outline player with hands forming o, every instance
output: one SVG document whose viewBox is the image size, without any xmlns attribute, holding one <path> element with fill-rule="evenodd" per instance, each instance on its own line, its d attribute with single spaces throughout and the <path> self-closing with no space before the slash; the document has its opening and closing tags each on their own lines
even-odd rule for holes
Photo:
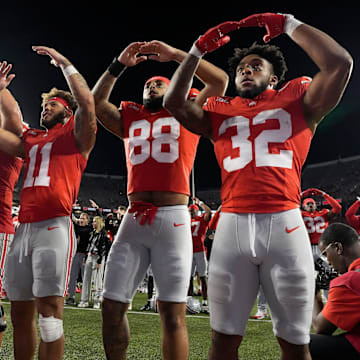
<svg viewBox="0 0 360 360">
<path fill-rule="evenodd" d="M 338 201 L 324 191 L 320 190 L 316 188 L 310 188 L 308 189 L 307 189 L 301 193 L 301 197 L 316 196 L 321 196 L 325 198 L 331 207 L 331 211 L 327 211 L 327 214 L 328 220 L 332 220 L 332 219 L 335 215 L 339 214 L 342 208 Z"/>
<path fill-rule="evenodd" d="M 53 88 L 47 93 L 42 94 L 42 108 L 40 124 L 44 129 L 27 129 L 21 137 L 5 129 L 0 129 L 0 150 L 11 156 L 24 159 L 24 179 L 21 192 L 19 219 L 20 224 L 17 229 L 5 265 L 5 286 L 8 298 L 11 302 L 15 358 L 31 359 L 35 356 L 37 343 L 36 315 L 39 315 L 40 342 L 39 353 L 41 358 L 61 359 L 64 352 L 63 307 L 72 258 L 76 247 L 70 215 L 79 190 L 82 175 L 95 142 L 96 134 L 96 122 L 94 100 L 90 90 L 84 79 L 68 59 L 56 50 L 45 46 L 34 46 L 33 50 L 40 55 L 49 56 L 53 65 L 61 68 L 70 91 L 66 91 Z M 10 67 L 3 64 L 0 68 L 0 86 L 7 86 L 14 77 L 9 75 Z M 13 108 L 17 110 L 17 104 L 13 98 Z M 7 94 L 2 89 L 1 95 Z"/>
<path fill-rule="evenodd" d="M 314 132 L 321 121 L 340 101 L 350 78 L 353 62 L 349 53 L 327 34 L 288 15 L 266 13 L 253 15 L 236 22 L 226 22 L 212 28 L 195 41 L 188 55 L 179 66 L 172 78 L 164 100 L 164 107 L 187 129 L 208 138 L 213 142 L 222 177 L 221 201 L 222 207 L 210 258 L 208 289 L 211 325 L 213 332 L 209 356 L 210 360 L 238 358 L 238 350 L 244 334 L 247 321 L 260 285 L 263 289 L 271 311 L 275 334 L 282 350 L 282 359 L 300 360 L 311 359 L 308 348 L 314 288 L 314 266 L 311 255 L 310 243 L 300 210 L 301 169 L 306 159 Z M 185 101 L 187 93 L 192 84 L 194 72 L 203 56 L 230 42 L 229 32 L 244 27 L 265 27 L 267 32 L 264 38 L 266 42 L 281 34 L 286 34 L 308 54 L 319 70 L 314 78 L 302 77 L 289 81 L 278 91 L 277 86 L 284 80 L 287 68 L 284 56 L 277 46 L 266 44 L 254 44 L 248 48 L 235 49 L 234 56 L 230 59 L 237 95 L 233 97 L 211 97 L 203 107 Z M 298 261 L 289 261 L 289 254 L 295 257 Z"/>
<path fill-rule="evenodd" d="M 181 62 L 183 57 L 180 54 L 179 50 L 175 48 L 164 42 L 158 40 L 154 40 L 149 42 L 144 43 L 140 46 L 140 50 L 142 54 L 146 55 L 148 59 L 160 62 L 165 62 L 174 61 Z"/>
<path fill-rule="evenodd" d="M 324 274 L 330 274 L 332 270 L 328 264 L 322 260 L 322 255 L 318 245 L 320 237 L 328 226 L 330 221 L 332 221 L 341 211 L 342 207 L 336 199 L 323 191 L 316 188 L 309 188 L 301 193 L 303 209 L 301 212 L 309 237 L 313 257 L 316 270 L 320 273 L 317 275 L 318 282 L 316 284 L 323 283 L 319 280 L 325 278 Z M 331 209 L 326 208 L 318 209 L 313 196 L 321 196 L 325 198 L 331 207 Z M 327 289 L 323 288 L 323 295 L 327 298 L 328 294 Z M 322 267 L 318 267 L 320 263 Z"/>
<path fill-rule="evenodd" d="M 189 178 L 195 157 L 199 137 L 185 129 L 163 106 L 163 97 L 169 86 L 169 79 L 160 75 L 153 76 L 145 82 L 143 90 L 143 103 L 139 104 L 131 101 L 121 101 L 119 106 L 112 104 L 109 98 L 114 85 L 124 86 L 123 74 L 127 67 L 135 66 L 146 60 L 152 60 L 164 63 L 171 61 L 182 62 L 187 53 L 155 39 L 150 42 L 139 42 L 130 44 L 114 60 L 99 79 L 93 90 L 98 120 L 105 128 L 122 139 L 125 147 L 128 176 L 128 190 L 129 208 L 123 217 L 109 254 L 104 277 L 104 298 L 102 309 L 104 346 L 107 360 L 125 358 L 130 336 L 126 313 L 138 286 L 150 265 L 157 288 L 157 300 L 162 328 L 162 355 L 164 359 L 188 359 L 188 339 L 185 319 L 186 299 L 191 272 L 192 246 L 190 219 L 187 207 L 190 193 Z M 224 95 L 228 81 L 228 76 L 224 71 L 205 61 L 201 61 L 196 73 L 203 85 L 203 89 L 194 91 L 197 97 L 193 100 L 189 90 L 186 96 L 189 102 L 197 102 L 200 107 L 208 96 Z"/>
<path fill-rule="evenodd" d="M 292 16 L 294 15 L 286 14 L 287 15 L 279 14 L 266 13 L 262 14 L 256 14 L 239 21 L 230 21 L 224 22 L 206 31 L 204 35 L 200 36 L 198 40 L 194 44 L 194 46 L 191 50 L 192 54 L 198 56 L 202 56 L 223 46 L 230 41 L 230 37 L 228 33 L 239 29 L 243 27 L 265 27 L 267 33 L 263 38 L 264 42 L 267 42 L 285 32 L 286 33 L 291 34 L 296 27 L 301 23 Z"/>
</svg>

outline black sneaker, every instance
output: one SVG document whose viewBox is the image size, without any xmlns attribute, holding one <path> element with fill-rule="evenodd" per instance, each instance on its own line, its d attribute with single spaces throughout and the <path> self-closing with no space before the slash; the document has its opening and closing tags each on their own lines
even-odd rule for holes
<svg viewBox="0 0 360 360">
<path fill-rule="evenodd" d="M 6 330 L 7 326 L 7 325 L 4 315 L 4 310 L 2 305 L 0 305 L 0 332 L 4 332 Z"/>
<path fill-rule="evenodd" d="M 70 305 L 75 306 L 76 304 L 75 299 L 71 297 L 69 297 L 65 302 L 66 305 Z"/>
<path fill-rule="evenodd" d="M 151 309 L 150 304 L 148 303 L 146 304 L 139 310 L 144 311 L 150 311 Z"/>
</svg>

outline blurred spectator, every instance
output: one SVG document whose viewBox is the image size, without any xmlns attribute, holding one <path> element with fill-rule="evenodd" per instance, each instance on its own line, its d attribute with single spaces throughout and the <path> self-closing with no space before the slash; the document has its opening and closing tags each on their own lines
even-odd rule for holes
<svg viewBox="0 0 360 360">
<path fill-rule="evenodd" d="M 189 207 L 189 211 L 191 218 L 191 228 L 193 247 L 193 255 L 192 270 L 189 287 L 188 295 L 193 297 L 193 280 L 197 272 L 197 274 L 200 279 L 201 287 L 202 301 L 201 308 L 203 312 L 208 312 L 207 295 L 207 280 L 208 266 L 206 256 L 206 250 L 204 244 L 204 242 L 210 219 L 212 214 L 209 206 L 202 201 L 200 201 L 197 197 L 193 197 L 193 203 Z M 204 210 L 203 214 L 199 214 L 199 206 Z"/>
<path fill-rule="evenodd" d="M 151 267 L 151 265 L 150 265 L 147 271 L 146 278 L 147 276 L 147 303 L 139 310 L 143 311 L 147 311 L 151 310 L 151 300 L 153 296 L 155 286 L 154 279 Z"/>
<path fill-rule="evenodd" d="M 113 236 L 115 237 L 116 234 L 118 230 L 124 215 L 125 215 L 127 208 L 127 207 L 123 205 L 119 205 L 116 213 L 116 217 L 113 221 Z"/>
<path fill-rule="evenodd" d="M 94 298 L 94 308 L 100 308 L 101 297 L 103 284 L 103 280 L 105 260 L 111 243 L 109 238 L 106 234 L 104 218 L 96 215 L 93 219 L 93 227 L 94 229 L 91 233 L 87 250 L 87 256 L 86 258 L 81 296 L 81 300 L 77 307 L 88 307 L 91 292 L 92 280 L 93 279 L 95 289 Z"/>
<path fill-rule="evenodd" d="M 83 279 L 84 273 L 84 262 L 86 255 L 89 242 L 90 235 L 93 229 L 93 227 L 89 224 L 90 220 L 88 213 L 83 212 L 78 219 L 73 216 L 74 228 L 77 241 L 77 250 L 73 259 L 72 260 L 70 276 L 68 287 L 68 292 L 69 296 L 65 302 L 66 305 L 76 305 L 75 299 L 75 295 L 77 283 L 79 276 L 79 272 L 81 275 L 81 279 Z"/>
</svg>

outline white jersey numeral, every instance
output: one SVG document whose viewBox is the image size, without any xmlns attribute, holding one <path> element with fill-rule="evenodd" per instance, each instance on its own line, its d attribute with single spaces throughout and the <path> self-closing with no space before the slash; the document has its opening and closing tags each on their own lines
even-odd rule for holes
<svg viewBox="0 0 360 360">
<path fill-rule="evenodd" d="M 219 136 L 223 135 L 229 127 L 236 127 L 236 135 L 231 136 L 232 148 L 239 150 L 239 156 L 235 157 L 228 156 L 223 159 L 223 166 L 226 171 L 230 172 L 242 169 L 255 159 L 255 165 L 258 167 L 269 166 L 271 167 L 292 168 L 293 154 L 292 150 L 280 150 L 279 154 L 274 154 L 269 152 L 269 143 L 283 143 L 290 138 L 292 131 L 291 117 L 289 113 L 282 109 L 274 109 L 261 112 L 252 119 L 252 125 L 264 124 L 268 119 L 278 119 L 280 127 L 278 129 L 264 130 L 253 141 L 249 140 L 250 134 L 250 119 L 242 116 L 238 116 L 226 119 L 221 125 L 219 129 Z"/>
<path fill-rule="evenodd" d="M 306 226 L 307 230 L 309 234 L 316 233 L 323 233 L 326 227 L 326 224 L 324 218 L 321 216 L 317 216 L 313 218 L 311 217 L 304 217 L 303 219 Z"/>
<path fill-rule="evenodd" d="M 193 221 L 192 223 L 191 221 L 192 235 L 193 236 L 198 236 L 198 234 L 200 227 L 200 221 Z"/>
<path fill-rule="evenodd" d="M 41 157 L 41 161 L 38 175 L 34 178 L 35 165 L 38 152 L 39 144 L 32 146 L 29 152 L 29 159 L 30 157 L 28 169 L 24 182 L 23 187 L 24 188 L 35 186 L 43 186 L 48 187 L 50 184 L 50 176 L 48 175 L 49 169 L 51 148 L 54 143 L 50 142 L 44 145 L 40 150 Z"/>
<path fill-rule="evenodd" d="M 160 163 L 174 163 L 179 157 L 179 144 L 178 139 L 180 136 L 180 125 L 173 117 L 168 117 L 166 118 L 159 118 L 152 124 L 146 120 L 139 120 L 132 123 L 129 129 L 129 156 L 131 164 L 136 165 L 143 163 L 150 157 L 151 157 Z"/>
</svg>

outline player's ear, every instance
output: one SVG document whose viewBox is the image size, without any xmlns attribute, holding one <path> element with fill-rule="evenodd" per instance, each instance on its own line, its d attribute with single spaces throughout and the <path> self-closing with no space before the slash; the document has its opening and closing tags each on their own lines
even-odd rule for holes
<svg viewBox="0 0 360 360">
<path fill-rule="evenodd" d="M 277 76 L 274 74 L 273 73 L 270 77 L 270 79 L 269 83 L 273 89 L 276 87 L 279 81 Z"/>
<path fill-rule="evenodd" d="M 66 108 L 65 110 L 65 114 L 66 118 L 70 118 L 73 114 L 72 110 Z"/>
</svg>

